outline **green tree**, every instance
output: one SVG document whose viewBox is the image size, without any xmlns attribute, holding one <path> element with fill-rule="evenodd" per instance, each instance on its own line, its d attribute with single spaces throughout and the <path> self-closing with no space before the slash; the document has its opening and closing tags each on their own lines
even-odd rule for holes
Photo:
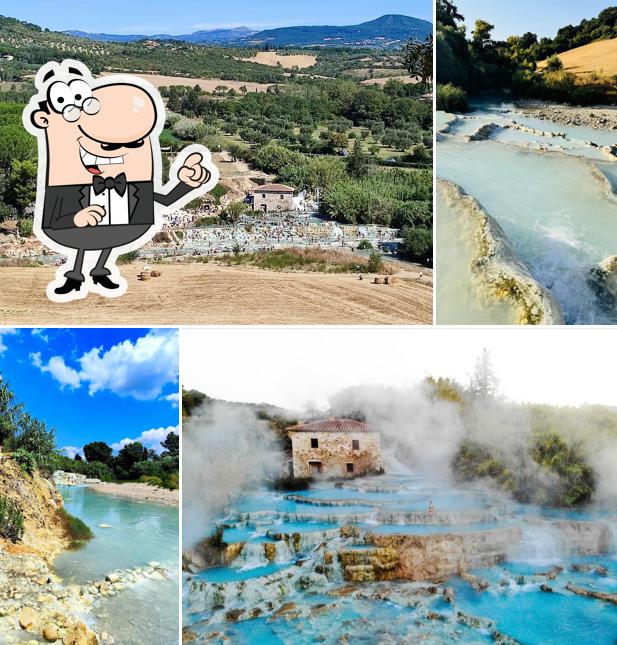
<svg viewBox="0 0 617 645">
<path fill-rule="evenodd" d="M 0 380 L 0 446 L 4 446 L 13 439 L 17 431 L 17 423 L 23 411 L 23 404 L 17 402 L 14 394 L 5 380 Z"/>
<path fill-rule="evenodd" d="M 118 466 L 123 477 L 128 477 L 128 474 L 136 463 L 147 460 L 148 452 L 146 448 L 139 442 L 133 442 L 124 446 L 119 453 L 116 460 Z"/>
<path fill-rule="evenodd" d="M 363 150 L 362 142 L 358 139 L 355 142 L 352 153 L 347 160 L 347 171 L 350 176 L 356 179 L 361 179 L 367 176 L 369 172 L 369 160 Z"/>
<path fill-rule="evenodd" d="M 8 173 L 11 166 L 14 161 L 23 161 L 29 159 L 35 159 L 37 151 L 35 139 L 25 131 L 22 125 L 0 125 L 0 168 Z"/>
<path fill-rule="evenodd" d="M 433 37 L 431 33 L 423 42 L 411 40 L 405 45 L 403 52 L 405 66 L 411 76 L 419 77 L 424 85 L 428 84 L 432 78 L 433 72 Z"/>
<path fill-rule="evenodd" d="M 29 206 L 33 204 L 36 198 L 37 170 L 37 165 L 33 161 L 27 160 L 22 161 L 14 160 L 12 162 L 5 192 L 5 200 L 16 208 L 19 216 L 23 216 L 24 210 Z"/>
<path fill-rule="evenodd" d="M 403 248 L 406 256 L 409 260 L 426 264 L 431 264 L 433 259 L 433 234 L 432 229 L 422 228 L 411 227 L 403 229 Z"/>
<path fill-rule="evenodd" d="M 179 439 L 179 435 L 171 431 L 160 445 L 165 449 L 161 456 L 164 457 L 170 456 L 173 457 L 177 457 L 179 454 L 180 444 Z"/>
<path fill-rule="evenodd" d="M 475 28 L 472 34 L 472 42 L 476 48 L 483 49 L 491 40 L 491 34 L 495 26 L 486 21 L 478 18 L 475 23 Z"/>
<path fill-rule="evenodd" d="M 47 466 L 55 448 L 55 432 L 53 428 L 48 430 L 45 422 L 35 418 L 26 412 L 22 412 L 17 423 L 17 433 L 12 442 L 16 449 L 22 449 L 34 455 L 39 466 Z"/>
<path fill-rule="evenodd" d="M 457 24 L 455 23 L 462 21 L 464 18 L 459 12 L 454 3 L 449 0 L 437 0 L 437 22 L 443 25 L 456 28 Z"/>
<path fill-rule="evenodd" d="M 246 213 L 248 209 L 248 205 L 241 201 L 235 201 L 229 203 L 223 211 L 221 216 L 227 221 L 231 223 L 235 223 Z"/>
<path fill-rule="evenodd" d="M 84 445 L 83 452 L 86 459 L 89 463 L 96 462 L 107 464 L 111 463 L 113 452 L 112 448 L 107 443 L 100 441 L 96 441 Z"/>
</svg>

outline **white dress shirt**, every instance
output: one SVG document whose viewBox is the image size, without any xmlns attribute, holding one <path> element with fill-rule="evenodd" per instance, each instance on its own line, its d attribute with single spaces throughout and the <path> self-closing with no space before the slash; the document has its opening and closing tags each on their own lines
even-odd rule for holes
<svg viewBox="0 0 617 645">
<path fill-rule="evenodd" d="M 116 225 L 129 224 L 129 202 L 128 198 L 129 192 L 128 184 L 126 190 L 123 196 L 119 195 L 115 189 L 106 189 L 98 195 L 95 194 L 93 186 L 90 189 L 90 205 L 99 205 L 105 207 L 106 215 L 98 225 Z"/>
</svg>

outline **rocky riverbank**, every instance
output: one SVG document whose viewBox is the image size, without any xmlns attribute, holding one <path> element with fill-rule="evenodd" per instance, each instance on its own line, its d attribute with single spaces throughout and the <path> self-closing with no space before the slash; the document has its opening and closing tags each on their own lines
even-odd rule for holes
<svg viewBox="0 0 617 645">
<path fill-rule="evenodd" d="M 0 538 L 0 643 L 8 645 L 33 645 L 44 642 L 56 642 L 65 645 L 108 645 L 114 642 L 113 636 L 105 632 L 97 633 L 92 629 L 93 621 L 88 617 L 101 600 L 118 594 L 143 580 L 162 580 L 168 577 L 168 571 L 157 562 L 151 562 L 145 566 L 111 572 L 102 579 L 79 585 L 73 584 L 65 585 L 53 570 L 53 561 L 58 554 L 69 546 L 72 538 L 68 533 L 66 517 L 63 512 L 63 498 L 52 482 L 37 471 L 26 474 L 12 458 L 4 455 L 0 460 L 0 497 L 12 500 L 23 516 L 23 536 L 15 542 Z"/>
<path fill-rule="evenodd" d="M 566 125 L 587 127 L 596 130 L 617 130 L 617 108 L 604 106 L 598 107 L 576 107 L 557 104 L 523 102 L 518 106 L 526 116 L 547 120 Z"/>
<path fill-rule="evenodd" d="M 124 483 L 120 484 L 116 483 L 102 482 L 89 484 L 86 482 L 90 489 L 96 492 L 112 495 L 127 497 L 144 501 L 161 503 L 175 505 L 179 505 L 179 489 L 171 490 L 152 486 L 142 483 Z"/>
<path fill-rule="evenodd" d="M 113 636 L 105 632 L 97 633 L 89 626 L 88 616 L 101 599 L 116 595 L 143 579 L 160 580 L 167 578 L 167 571 L 157 562 L 151 562 L 147 566 L 112 572 L 103 579 L 84 585 L 63 585 L 61 579 L 56 576 L 44 560 L 36 555 L 20 553 L 10 553 L 7 548 L 0 552 L 0 642 L 7 645 L 29 645 L 42 642 L 57 642 L 66 645 L 110 645 L 115 642 Z"/>
</svg>

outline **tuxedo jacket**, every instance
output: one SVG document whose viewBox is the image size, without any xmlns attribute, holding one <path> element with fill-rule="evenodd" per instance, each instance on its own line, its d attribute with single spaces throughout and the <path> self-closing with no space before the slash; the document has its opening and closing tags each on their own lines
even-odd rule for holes
<svg viewBox="0 0 617 645">
<path fill-rule="evenodd" d="M 51 186 L 46 187 L 43 213 L 42 228 L 54 230 L 72 229 L 76 228 L 73 221 L 75 214 L 90 204 L 90 184 L 83 185 Z M 127 184 L 129 213 L 129 224 L 133 225 L 150 226 L 154 224 L 154 202 L 159 203 L 168 207 L 189 193 L 193 188 L 186 183 L 180 182 L 167 194 L 155 193 L 153 182 L 133 182 Z"/>
</svg>

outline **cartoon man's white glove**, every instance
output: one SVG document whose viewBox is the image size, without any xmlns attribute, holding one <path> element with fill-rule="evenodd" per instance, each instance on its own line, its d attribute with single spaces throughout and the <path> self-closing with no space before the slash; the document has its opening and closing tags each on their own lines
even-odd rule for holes
<svg viewBox="0 0 617 645">
<path fill-rule="evenodd" d="M 207 182 L 210 177 L 210 172 L 203 166 L 201 164 L 203 157 L 201 153 L 196 152 L 189 155 L 180 169 L 178 173 L 178 177 L 180 181 L 187 184 L 193 188 L 197 188 Z"/>
<path fill-rule="evenodd" d="M 106 208 L 100 205 L 93 204 L 83 209 L 76 213 L 73 219 L 75 227 L 97 226 L 106 215 Z"/>
</svg>

